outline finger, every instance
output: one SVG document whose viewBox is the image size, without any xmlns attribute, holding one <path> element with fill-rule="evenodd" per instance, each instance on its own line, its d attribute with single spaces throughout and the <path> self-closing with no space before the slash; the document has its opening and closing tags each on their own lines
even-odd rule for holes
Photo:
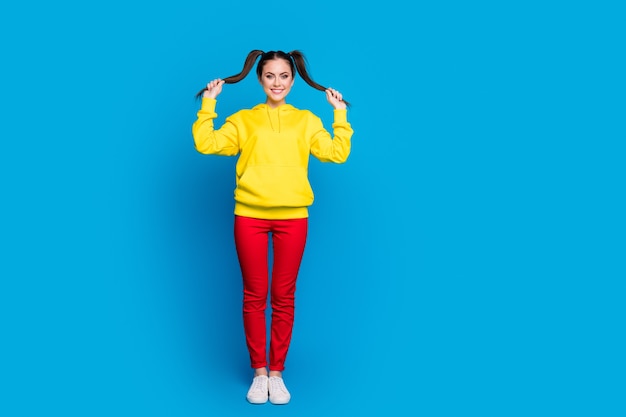
<svg viewBox="0 0 626 417">
<path fill-rule="evenodd" d="M 208 84 L 207 82 L 207 88 L 213 88 L 218 85 L 220 81 L 223 81 L 219 79 L 213 79 L 215 80 L 211 80 Z"/>
</svg>

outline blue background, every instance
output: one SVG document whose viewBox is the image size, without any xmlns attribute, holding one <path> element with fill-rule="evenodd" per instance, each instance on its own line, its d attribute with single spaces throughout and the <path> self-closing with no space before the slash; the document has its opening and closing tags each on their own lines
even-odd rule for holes
<svg viewBox="0 0 626 417">
<path fill-rule="evenodd" d="M 245 416 L 249 415 L 332 416 L 381 414 L 428 416 L 626 416 L 624 366 L 625 224 L 624 11 L 617 1 L 401 2 L 394 0 L 371 4 L 353 1 L 285 2 L 36 2 L 0 5 L 2 185 L 0 415 L 7 416 Z M 353 106 L 348 115 L 355 130 L 352 155 L 344 166 L 311 161 L 310 176 L 317 198 L 310 212 L 310 234 L 298 286 L 296 326 L 284 378 L 294 397 L 288 406 L 250 406 L 244 399 L 251 377 L 241 322 L 241 284 L 232 238 L 232 196 L 235 158 L 198 155 L 194 149 L 190 129 L 200 104 L 192 97 L 209 79 L 236 74 L 251 49 L 303 50 L 315 81 L 341 90 Z M 264 101 L 253 75 L 239 84 L 226 86 L 218 102 L 218 123 L 235 110 Z M 322 94 L 297 79 L 288 102 L 315 111 L 330 129 L 332 111 Z"/>
</svg>

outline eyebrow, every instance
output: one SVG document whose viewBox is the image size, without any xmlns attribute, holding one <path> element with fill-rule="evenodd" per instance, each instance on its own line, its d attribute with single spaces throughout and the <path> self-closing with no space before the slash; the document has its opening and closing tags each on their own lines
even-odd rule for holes
<svg viewBox="0 0 626 417">
<path fill-rule="evenodd" d="M 289 75 L 291 73 L 287 72 L 283 72 L 283 73 L 278 74 L 280 75 L 287 74 Z M 275 75 L 274 73 L 267 71 L 269 72 L 264 73 L 267 74 Z"/>
</svg>

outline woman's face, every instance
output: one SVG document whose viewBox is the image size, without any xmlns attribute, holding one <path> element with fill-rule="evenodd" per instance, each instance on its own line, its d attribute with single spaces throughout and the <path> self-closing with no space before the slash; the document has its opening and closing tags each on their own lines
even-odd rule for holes
<svg viewBox="0 0 626 417">
<path fill-rule="evenodd" d="M 266 61 L 264 64 L 261 76 L 259 80 L 267 97 L 266 103 L 271 107 L 276 107 L 285 103 L 285 99 L 289 92 L 294 82 L 294 78 L 289 63 L 282 59 L 279 58 Z"/>
</svg>

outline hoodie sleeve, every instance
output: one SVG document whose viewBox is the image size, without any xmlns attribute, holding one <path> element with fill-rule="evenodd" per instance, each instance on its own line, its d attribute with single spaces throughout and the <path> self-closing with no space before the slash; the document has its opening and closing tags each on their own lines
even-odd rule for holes
<svg viewBox="0 0 626 417">
<path fill-rule="evenodd" d="M 211 154 L 227 156 L 232 156 L 237 155 L 239 151 L 238 130 L 236 125 L 228 118 L 220 129 L 214 130 L 214 120 L 217 116 L 215 109 L 217 100 L 203 97 L 201 108 L 197 114 L 197 119 L 192 126 L 192 133 L 194 140 L 196 150 L 203 154 Z"/>
<path fill-rule="evenodd" d="M 334 109 L 334 121 L 332 125 L 334 137 L 331 138 L 330 133 L 324 128 L 320 119 L 316 116 L 313 116 L 316 120 L 314 124 L 314 132 L 311 143 L 311 154 L 323 162 L 344 163 L 347 159 L 350 153 L 351 147 L 351 139 L 353 132 L 350 124 L 347 120 L 347 110 L 340 110 Z"/>
</svg>

